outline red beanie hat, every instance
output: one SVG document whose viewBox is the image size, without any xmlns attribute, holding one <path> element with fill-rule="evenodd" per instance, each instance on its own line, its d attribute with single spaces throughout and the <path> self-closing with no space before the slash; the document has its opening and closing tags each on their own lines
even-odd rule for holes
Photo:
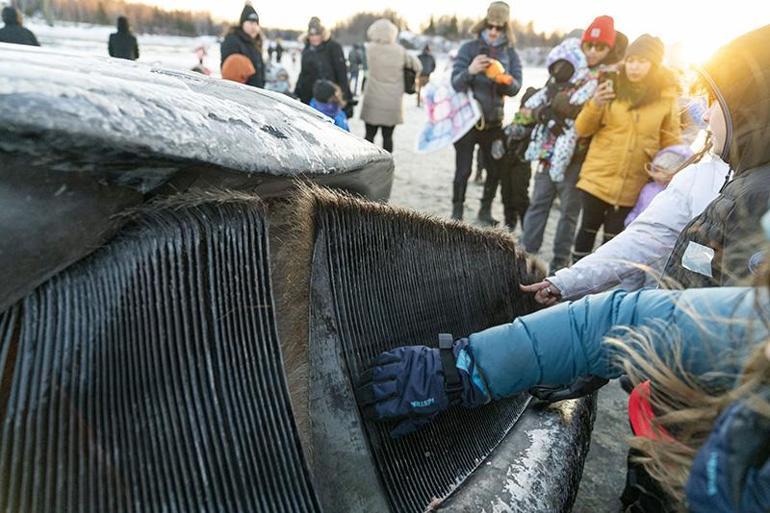
<svg viewBox="0 0 770 513">
<path fill-rule="evenodd" d="M 614 27 L 614 19 L 609 16 L 600 16 L 595 18 L 583 34 L 582 41 L 585 42 L 598 42 L 606 44 L 610 47 L 614 47 L 616 38 L 616 33 Z"/>
</svg>

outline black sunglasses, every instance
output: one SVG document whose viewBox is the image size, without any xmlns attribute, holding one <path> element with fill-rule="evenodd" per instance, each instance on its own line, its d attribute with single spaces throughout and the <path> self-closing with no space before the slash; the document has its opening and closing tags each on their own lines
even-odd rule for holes
<svg viewBox="0 0 770 513">
<path fill-rule="evenodd" d="M 490 30 L 494 29 L 498 31 L 503 31 L 505 27 L 504 25 L 487 24 L 486 27 L 486 28 Z"/>
</svg>

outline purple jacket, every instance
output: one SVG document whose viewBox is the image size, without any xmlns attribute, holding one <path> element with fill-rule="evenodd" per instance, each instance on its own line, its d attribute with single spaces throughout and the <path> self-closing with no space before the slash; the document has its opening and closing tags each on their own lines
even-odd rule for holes
<svg viewBox="0 0 770 513">
<path fill-rule="evenodd" d="M 656 181 L 651 181 L 644 186 L 640 192 L 636 203 L 634 207 L 625 219 L 624 226 L 627 227 L 646 209 L 655 197 L 667 187 L 660 185 Z"/>
</svg>

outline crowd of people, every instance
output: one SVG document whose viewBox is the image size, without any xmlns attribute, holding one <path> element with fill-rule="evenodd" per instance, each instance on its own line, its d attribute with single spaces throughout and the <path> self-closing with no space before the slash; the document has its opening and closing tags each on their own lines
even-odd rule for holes
<svg viewBox="0 0 770 513">
<path fill-rule="evenodd" d="M 452 216 L 462 220 L 464 194 L 477 144 L 488 174 L 478 218 L 491 225 L 489 202 L 500 182 L 507 227 L 522 223 L 522 245 L 531 254 L 540 250 L 545 224 L 556 196 L 561 204 L 550 276 L 540 282 L 521 285 L 522 292 L 532 294 L 543 310 L 465 337 L 444 336 L 451 344 L 397 347 L 378 356 L 356 384 L 361 412 L 371 420 L 395 422 L 393 437 L 409 436 L 452 407 L 474 408 L 527 391 L 546 401 L 568 400 L 592 393 L 616 377 L 629 394 L 628 411 L 632 435 L 625 488 L 619 495 L 621 512 L 726 512 L 757 513 L 770 511 L 770 272 L 765 249 L 770 240 L 770 25 L 747 33 L 721 48 L 685 90 L 679 76 L 664 66 L 664 44 L 648 33 L 629 43 L 609 16 L 599 16 L 577 37 L 570 37 L 548 54 L 548 83 L 524 93 L 513 123 L 504 126 L 502 108 L 505 98 L 516 95 L 522 82 L 506 3 L 494 1 L 474 31 L 476 38 L 461 47 L 452 69 L 452 85 L 457 92 L 470 90 L 482 106 L 482 120 L 455 143 L 456 161 Z M 702 124 L 707 136 L 702 143 L 692 140 Z M 526 193 L 532 168 L 535 174 L 532 196 Z M 487 71 L 502 64 L 504 79 Z M 593 252 L 598 233 L 603 232 L 603 244 Z"/>
<path fill-rule="evenodd" d="M 527 391 L 549 402 L 591 394 L 612 378 L 620 378 L 629 393 L 629 418 L 632 434 L 626 488 L 619 494 L 622 512 L 770 512 L 770 267 L 765 257 L 770 234 L 770 110 L 770 25 L 750 32 L 723 46 L 685 88 L 680 76 L 664 65 L 664 44 L 647 33 L 630 42 L 608 15 L 597 16 L 585 30 L 570 35 L 547 55 L 548 80 L 541 88 L 524 90 L 512 123 L 504 121 L 504 102 L 520 93 L 523 70 L 516 49 L 509 4 L 494 0 L 452 62 L 451 87 L 459 93 L 471 92 L 480 106 L 480 121 L 454 143 L 455 161 L 451 217 L 464 219 L 465 197 L 477 147 L 487 173 L 478 219 L 492 226 L 491 204 L 500 188 L 506 228 L 521 226 L 521 245 L 531 255 L 540 251 L 554 200 L 559 199 L 559 217 L 548 278 L 520 287 L 543 307 L 540 311 L 456 340 L 449 347 L 403 346 L 382 354 L 362 376 L 356 392 L 363 415 L 378 421 L 399 421 L 393 436 L 407 436 L 453 406 L 472 408 Z M 381 133 L 383 148 L 392 153 L 394 128 L 404 122 L 403 96 L 425 87 L 437 65 L 429 47 L 414 57 L 398 43 L 399 27 L 382 18 L 368 27 L 366 45 L 356 44 L 347 56 L 318 17 L 312 17 L 302 38 L 301 72 L 291 94 L 347 129 L 360 88 L 363 98 L 360 113 L 369 142 Z M 256 87 L 266 87 L 266 68 L 259 14 L 248 4 L 221 44 L 222 77 Z M 107 44 L 111 57 L 138 59 L 139 44 L 122 16 Z M 5 7 L 0 42 L 38 45 L 15 8 Z M 268 59 L 282 60 L 283 47 L 277 42 L 268 48 Z M 694 152 L 694 137 L 702 127 L 707 135 Z M 603 244 L 593 249 L 600 232 Z"/>
</svg>

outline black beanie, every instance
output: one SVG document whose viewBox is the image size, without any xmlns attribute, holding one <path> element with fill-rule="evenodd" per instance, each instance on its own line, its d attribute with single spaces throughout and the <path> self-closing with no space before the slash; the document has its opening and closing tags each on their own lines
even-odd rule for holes
<svg viewBox="0 0 770 513">
<path fill-rule="evenodd" d="M 255 9 L 250 4 L 246 4 L 243 9 L 240 18 L 240 25 L 247 21 L 255 21 L 259 24 L 259 17 Z"/>
<path fill-rule="evenodd" d="M 338 86 L 329 80 L 318 79 L 314 84 L 313 89 L 313 96 L 316 101 L 322 103 L 329 103 L 335 96 L 337 94 Z"/>
</svg>

